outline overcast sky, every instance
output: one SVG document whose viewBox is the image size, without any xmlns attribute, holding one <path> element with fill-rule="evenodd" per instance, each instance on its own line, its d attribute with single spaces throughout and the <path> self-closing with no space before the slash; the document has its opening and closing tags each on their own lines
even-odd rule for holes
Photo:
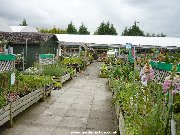
<svg viewBox="0 0 180 135">
<path fill-rule="evenodd" d="M 139 21 L 139 27 L 145 32 L 154 33 L 158 34 L 162 32 L 170 37 L 180 37 L 180 0 L 0 0 L 0 17 L 4 19 L 9 25 L 19 25 L 24 18 L 26 19 L 28 24 L 34 27 L 46 28 L 50 28 L 54 26 L 62 28 L 67 28 L 68 23 L 73 22 L 78 29 L 82 22 L 87 26 L 92 35 L 96 29 L 102 21 L 109 21 L 114 24 L 116 29 L 117 29 L 119 36 L 125 27 L 129 27 L 133 25 L 134 21 Z"/>
</svg>

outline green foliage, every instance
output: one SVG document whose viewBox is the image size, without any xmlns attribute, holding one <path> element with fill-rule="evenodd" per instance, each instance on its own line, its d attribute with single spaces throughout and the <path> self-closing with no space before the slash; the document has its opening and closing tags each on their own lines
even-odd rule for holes
<svg viewBox="0 0 180 135">
<path fill-rule="evenodd" d="M 106 57 L 104 61 L 106 65 L 107 63 L 108 65 L 111 64 L 115 64 L 115 62 L 114 57 Z"/>
<path fill-rule="evenodd" d="M 54 64 L 50 65 L 45 65 L 43 68 L 42 74 L 48 76 L 54 76 L 59 77 L 65 74 L 66 74 L 67 70 L 66 67 L 62 66 L 64 65 L 57 64 Z"/>
<path fill-rule="evenodd" d="M 51 83 L 52 83 L 52 81 L 51 77 L 36 75 L 24 75 L 21 73 L 17 72 L 15 73 L 16 77 L 15 84 L 13 85 L 11 85 L 11 89 L 9 89 L 10 87 L 10 72 L 2 72 L 4 73 L 0 73 L 0 108 L 7 104 L 7 101 L 13 101 L 17 98 L 21 97 L 29 93 L 34 90 L 36 90 L 45 86 Z"/>
<path fill-rule="evenodd" d="M 79 28 L 78 34 L 83 35 L 90 35 L 90 33 L 87 29 L 87 27 L 85 27 L 85 26 L 82 22 L 82 24 Z"/>
<path fill-rule="evenodd" d="M 87 57 L 90 62 L 93 62 L 93 58 L 94 59 L 91 53 L 90 52 L 87 56 Z"/>
<path fill-rule="evenodd" d="M 109 21 L 106 23 L 102 22 L 95 32 L 94 31 L 94 35 L 116 35 L 119 33 L 117 33 L 115 28 L 114 28 L 113 24 L 110 24 Z"/>
<path fill-rule="evenodd" d="M 0 93 L 0 109 L 7 104 L 7 101 L 6 96 L 8 95 L 2 95 L 2 93 Z"/>
<path fill-rule="evenodd" d="M 163 62 L 167 63 L 171 63 L 178 64 L 180 61 L 179 57 L 180 59 L 180 53 L 179 52 L 175 52 L 173 53 L 166 53 L 165 57 L 164 55 L 165 58 Z"/>
<path fill-rule="evenodd" d="M 101 66 L 100 73 L 100 77 L 103 78 L 107 78 L 109 74 L 109 72 L 106 64 L 103 63 Z"/>
<path fill-rule="evenodd" d="M 179 112 L 180 114 L 180 94 L 176 94 L 174 97 L 174 111 L 178 113 Z"/>
<path fill-rule="evenodd" d="M 66 30 L 67 34 L 77 34 L 77 30 L 72 22 L 71 21 L 69 25 L 68 23 L 68 26 Z"/>
<path fill-rule="evenodd" d="M 69 66 L 82 66 L 83 65 L 83 61 L 82 58 L 78 57 L 68 57 L 70 58 L 65 58 L 62 62 L 64 65 Z"/>
<path fill-rule="evenodd" d="M 149 81 L 147 86 L 143 86 L 141 83 L 138 71 L 134 71 L 133 66 L 133 65 L 129 63 L 122 60 L 109 59 L 108 58 L 107 63 L 117 63 L 113 65 L 107 73 L 109 77 L 108 79 L 109 81 L 109 85 L 114 95 L 113 101 L 116 105 L 120 107 L 120 109 L 123 113 L 125 125 L 125 130 L 127 135 L 161 135 L 165 134 L 166 122 L 167 124 L 168 118 L 168 109 L 165 105 L 164 100 L 164 95 L 162 92 L 162 85 L 157 83 L 153 81 Z M 106 67 L 108 65 L 102 65 L 102 67 Z M 168 125 L 168 130 L 169 126 L 171 125 Z M 169 133 L 169 129 L 168 131 L 168 135 Z"/>
<path fill-rule="evenodd" d="M 166 37 L 166 35 L 162 33 L 160 34 L 155 35 L 154 33 L 150 34 L 151 33 L 147 33 L 146 32 L 145 37 Z"/>
<path fill-rule="evenodd" d="M 130 134 L 135 135 L 146 135 L 144 134 L 153 135 L 160 135 L 164 134 L 164 132 L 167 114 L 163 113 L 165 112 L 164 108 L 165 109 L 162 105 L 163 104 L 162 102 L 164 97 L 161 92 L 161 86 L 157 84 L 152 82 L 146 87 L 142 86 L 140 82 L 135 80 L 134 84 L 132 78 L 130 81 L 124 82 L 124 78 L 120 78 L 119 81 L 116 81 L 116 85 L 115 83 L 113 89 L 115 95 L 115 99 L 114 100 L 117 105 L 120 106 L 122 111 L 125 119 L 126 133 L 128 135 Z"/>
<path fill-rule="evenodd" d="M 46 33 L 59 34 L 66 34 L 67 33 L 66 30 L 58 28 L 56 28 L 55 26 L 51 29 L 46 29 L 48 28 L 45 29 L 41 28 L 43 29 L 38 28 L 38 31 L 42 33 Z"/>
<path fill-rule="evenodd" d="M 5 105 L 7 104 L 7 94 L 9 86 L 10 80 L 9 81 L 10 73 L 8 72 L 4 72 L 6 73 L 0 73 L 0 109 Z"/>
<path fill-rule="evenodd" d="M 176 113 L 175 115 L 174 113 L 174 118 L 177 123 L 176 124 L 176 130 L 177 128 L 176 132 L 177 131 L 176 134 L 176 135 L 180 135 L 180 113 Z"/>
<path fill-rule="evenodd" d="M 70 67 L 70 68 L 67 69 L 68 73 L 70 73 L 70 76 L 73 77 L 74 77 L 76 72 L 75 69 L 74 69 Z"/>
<path fill-rule="evenodd" d="M 27 26 L 28 25 L 26 21 L 26 19 L 23 19 L 22 23 L 18 25 L 21 26 Z"/>
<path fill-rule="evenodd" d="M 145 34 L 139 27 L 138 25 L 137 27 L 137 22 L 135 22 L 134 25 L 133 25 L 129 28 L 125 27 L 124 31 L 122 32 L 122 36 L 139 36 L 154 37 L 166 37 L 166 35 L 162 33 L 161 34 L 157 34 L 157 35 L 153 33 L 152 34 L 148 33 Z"/>
<path fill-rule="evenodd" d="M 48 83 L 52 83 L 52 82 L 51 78 L 45 76 L 33 75 L 26 75 L 21 74 L 17 75 L 15 84 L 13 85 L 11 91 L 12 89 L 12 93 L 17 93 L 22 96 L 27 94 L 33 90 L 36 90 L 45 86 L 46 85 L 50 84 Z"/>
<path fill-rule="evenodd" d="M 140 30 L 139 26 L 136 25 L 136 21 L 135 24 L 129 28 L 125 27 L 125 29 L 122 33 L 122 36 L 144 36 L 144 32 L 141 30 Z"/>
</svg>

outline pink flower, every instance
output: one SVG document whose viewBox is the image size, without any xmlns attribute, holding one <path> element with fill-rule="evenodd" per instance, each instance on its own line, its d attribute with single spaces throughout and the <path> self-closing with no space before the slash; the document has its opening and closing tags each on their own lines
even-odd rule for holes
<svg viewBox="0 0 180 135">
<path fill-rule="evenodd" d="M 174 95 L 176 95 L 178 92 L 178 90 L 173 90 L 171 93 Z"/>
<path fill-rule="evenodd" d="M 171 80 L 165 80 L 163 84 L 163 87 L 170 87 L 171 83 Z"/>
<path fill-rule="evenodd" d="M 163 89 L 163 93 L 166 94 L 168 90 L 169 89 Z"/>
<path fill-rule="evenodd" d="M 180 91 L 180 85 L 176 87 L 176 90 Z"/>
<path fill-rule="evenodd" d="M 144 82 L 149 79 L 146 77 L 144 77 L 143 79 L 143 83 Z"/>
</svg>

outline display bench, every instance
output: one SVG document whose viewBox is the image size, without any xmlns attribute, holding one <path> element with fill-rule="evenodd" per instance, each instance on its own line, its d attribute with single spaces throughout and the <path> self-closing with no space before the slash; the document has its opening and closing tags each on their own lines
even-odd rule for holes
<svg viewBox="0 0 180 135">
<path fill-rule="evenodd" d="M 8 103 L 7 105 L 0 109 L 0 126 L 9 121 L 10 122 L 10 126 L 12 126 L 13 122 L 13 118 L 20 113 L 25 110 L 29 107 L 35 103 L 37 103 L 40 99 L 44 101 L 47 96 L 50 96 L 49 92 L 46 92 L 48 91 L 44 89 L 46 88 L 41 88 L 37 90 L 34 90 L 30 93 L 14 101 Z"/>
<path fill-rule="evenodd" d="M 44 65 L 54 64 L 54 56 L 55 58 L 54 54 L 39 54 L 39 67 L 42 71 Z M 46 96 L 50 96 L 51 94 L 51 92 L 53 88 L 52 86 L 46 86 L 45 89 L 46 89 L 45 94 Z"/>
<path fill-rule="evenodd" d="M 47 96 L 50 96 L 50 92 L 51 92 L 52 88 L 51 86 L 47 87 L 48 86 L 40 88 L 39 89 L 33 90 L 31 92 L 24 96 L 16 99 L 12 101 L 7 102 L 7 104 L 0 109 L 0 126 L 7 122 L 9 122 L 9 125 L 12 126 L 13 124 L 13 118 L 20 113 L 28 108 L 28 107 L 37 102 L 41 99 L 44 101 Z M 14 55 L 9 54 L 7 55 L 1 54 L 0 57 L 0 72 L 3 72 L 8 71 L 13 73 L 15 68 L 15 62 L 16 56 Z M 14 85 L 12 83 L 12 81 L 10 85 Z M 13 78 L 9 79 L 12 80 L 12 79 Z M 10 94 L 9 91 L 8 93 Z M 15 82 L 15 79 L 14 80 Z"/>
<path fill-rule="evenodd" d="M 57 77 L 53 76 L 52 79 L 53 77 L 53 82 L 54 86 L 57 86 L 58 88 L 62 88 L 63 83 L 64 83 L 71 78 L 70 73 L 68 73 L 59 77 Z"/>
</svg>

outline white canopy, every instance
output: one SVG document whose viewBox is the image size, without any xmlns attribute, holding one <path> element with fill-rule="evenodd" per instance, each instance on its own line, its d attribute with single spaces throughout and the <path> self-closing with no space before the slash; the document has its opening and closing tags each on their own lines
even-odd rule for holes
<svg viewBox="0 0 180 135">
<path fill-rule="evenodd" d="M 35 28 L 30 26 L 10 26 L 10 28 L 11 28 L 13 32 L 37 32 L 39 31 Z"/>
<path fill-rule="evenodd" d="M 74 43 L 78 42 L 92 44 L 97 44 L 120 45 L 125 45 L 126 43 L 130 43 L 134 45 L 143 46 L 143 45 L 158 46 L 164 47 L 171 46 L 171 47 L 173 46 L 180 47 L 180 38 L 166 37 L 150 37 L 132 36 L 124 36 L 106 35 L 80 35 L 62 34 L 56 34 L 57 37 L 60 42 L 62 41 L 67 42 L 74 42 Z"/>
</svg>

